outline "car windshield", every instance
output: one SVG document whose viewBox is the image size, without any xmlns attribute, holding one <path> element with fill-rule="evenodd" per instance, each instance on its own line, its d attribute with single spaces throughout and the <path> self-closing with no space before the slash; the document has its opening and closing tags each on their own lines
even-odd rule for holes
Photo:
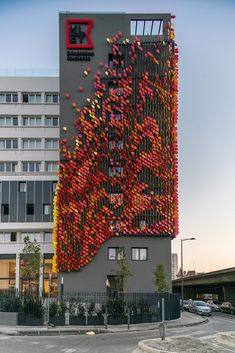
<svg viewBox="0 0 235 353">
<path fill-rule="evenodd" d="M 197 301 L 193 303 L 197 306 L 207 306 L 207 304 L 205 302 L 201 301 Z"/>
</svg>

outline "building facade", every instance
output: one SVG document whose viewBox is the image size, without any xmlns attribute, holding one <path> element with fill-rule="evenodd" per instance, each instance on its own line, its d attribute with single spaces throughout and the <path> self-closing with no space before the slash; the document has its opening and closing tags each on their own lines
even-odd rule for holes
<svg viewBox="0 0 235 353">
<path fill-rule="evenodd" d="M 172 253 L 171 256 L 172 273 L 172 280 L 173 280 L 177 278 L 178 270 L 178 254 L 176 253 Z"/>
<path fill-rule="evenodd" d="M 4 290 L 15 289 L 20 292 L 35 293 L 46 293 L 48 289 L 49 274 L 51 270 L 53 252 L 52 245 L 53 213 L 53 199 L 56 186 L 59 154 L 59 82 L 58 77 L 35 77 L 1 76 L 0 81 L 0 202 L 1 206 L 0 223 L 0 289 Z M 24 246 L 24 239 L 27 235 L 31 241 L 36 240 L 40 245 L 43 255 L 43 259 L 39 278 L 24 277 L 21 270 L 23 259 L 22 250 Z M 57 276 L 54 276 L 52 282 L 52 291 L 57 292 Z"/>
<path fill-rule="evenodd" d="M 126 261 L 132 274 L 128 279 L 127 287 L 121 289 L 127 292 L 154 292 L 153 272 L 160 263 L 164 264 L 169 286 L 171 288 L 171 241 L 178 233 L 177 176 L 177 49 L 175 44 L 170 14 L 93 14 L 61 13 L 59 18 L 60 24 L 60 53 L 61 139 L 62 147 L 58 186 L 55 202 L 54 245 L 55 249 L 54 268 L 63 279 L 65 291 L 105 291 L 108 287 L 114 291 L 117 286 L 117 275 L 121 261 Z"/>
</svg>

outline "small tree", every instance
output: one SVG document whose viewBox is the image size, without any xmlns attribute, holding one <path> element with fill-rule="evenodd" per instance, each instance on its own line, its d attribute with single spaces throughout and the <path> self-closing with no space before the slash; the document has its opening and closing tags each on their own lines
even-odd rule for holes
<svg viewBox="0 0 235 353">
<path fill-rule="evenodd" d="M 41 263 L 42 259 L 42 255 L 40 246 L 35 239 L 32 243 L 30 240 L 28 236 L 27 235 L 24 239 L 24 249 L 23 247 L 22 251 L 21 272 L 21 276 L 23 277 L 36 278 L 39 276 Z"/>
<path fill-rule="evenodd" d="M 126 287 L 127 289 L 128 279 L 129 277 L 133 276 L 133 275 L 129 268 L 129 265 L 126 259 L 126 256 L 124 248 L 119 248 L 118 251 L 118 267 L 117 269 L 113 269 L 113 271 L 117 277 L 117 285 L 118 289 L 120 292 L 125 291 Z"/>
<path fill-rule="evenodd" d="M 156 289 L 156 291 L 160 294 L 165 294 L 168 290 L 169 289 L 167 281 L 166 274 L 164 268 L 164 263 L 163 265 L 162 263 L 157 266 L 156 265 L 156 270 L 152 273 L 154 273 L 154 282 Z"/>
</svg>

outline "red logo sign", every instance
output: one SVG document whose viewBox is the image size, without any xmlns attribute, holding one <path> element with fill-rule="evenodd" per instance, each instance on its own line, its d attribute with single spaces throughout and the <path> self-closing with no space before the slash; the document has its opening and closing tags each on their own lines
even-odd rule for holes
<svg viewBox="0 0 235 353">
<path fill-rule="evenodd" d="M 69 49 L 93 49 L 93 44 L 91 40 L 90 34 L 93 24 L 93 20 L 77 19 L 67 19 L 66 22 L 66 47 Z"/>
</svg>

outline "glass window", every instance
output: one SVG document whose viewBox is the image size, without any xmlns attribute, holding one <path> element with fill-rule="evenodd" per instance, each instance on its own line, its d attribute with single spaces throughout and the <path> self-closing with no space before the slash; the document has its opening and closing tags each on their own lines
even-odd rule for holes
<svg viewBox="0 0 235 353">
<path fill-rule="evenodd" d="M 11 234 L 9 233 L 0 233 L 0 243 L 6 243 L 10 242 L 11 238 Z"/>
<path fill-rule="evenodd" d="M 1 117 L 0 122 L 1 125 L 4 126 L 10 126 L 17 125 L 18 123 L 18 118 L 16 117 L 8 116 L 4 116 L 6 117 Z"/>
<path fill-rule="evenodd" d="M 43 265 L 43 276 L 44 280 L 43 285 L 43 291 L 45 296 L 49 295 L 48 294 L 49 284 L 49 278 L 50 274 L 52 274 L 50 282 L 50 293 L 51 297 L 57 297 L 58 293 L 58 277 L 57 273 L 53 273 L 52 270 L 52 259 L 53 255 L 51 255 L 51 258 L 44 258 Z"/>
<path fill-rule="evenodd" d="M 53 181 L 52 184 L 52 188 L 53 194 L 55 192 L 57 184 L 57 182 Z"/>
<path fill-rule="evenodd" d="M 18 147 L 18 140 L 12 140 L 13 142 L 13 149 L 17 149 Z"/>
<path fill-rule="evenodd" d="M 0 290 L 4 290 L 15 289 L 16 268 L 16 260 L 14 259 L 0 259 Z"/>
<path fill-rule="evenodd" d="M 9 215 L 9 204 L 2 204 L 2 215 Z"/>
<path fill-rule="evenodd" d="M 45 120 L 45 125 L 48 126 L 57 126 L 59 125 L 59 121 L 58 117 L 46 117 Z"/>
<path fill-rule="evenodd" d="M 23 117 L 23 125 L 26 126 L 38 126 L 42 125 L 42 120 L 41 116 L 32 116 L 28 117 Z"/>
<path fill-rule="evenodd" d="M 41 103 L 41 93 L 35 94 L 37 93 L 23 93 L 22 95 L 22 99 L 23 103 Z"/>
<path fill-rule="evenodd" d="M 46 172 L 57 172 L 58 170 L 58 162 L 46 162 L 45 165 Z"/>
<path fill-rule="evenodd" d="M 39 139 L 26 139 L 22 140 L 22 148 L 25 149 L 40 149 L 41 147 L 41 140 Z"/>
<path fill-rule="evenodd" d="M 15 172 L 17 168 L 17 162 L 0 162 L 0 172 Z"/>
<path fill-rule="evenodd" d="M 148 257 L 148 248 L 132 248 L 132 260 L 137 261 L 147 261 Z"/>
<path fill-rule="evenodd" d="M 44 242 L 52 242 L 52 232 L 45 232 L 44 235 Z"/>
<path fill-rule="evenodd" d="M 43 207 L 43 211 L 44 215 L 50 215 L 50 211 L 51 207 L 49 204 L 44 204 Z"/>
<path fill-rule="evenodd" d="M 11 242 L 16 242 L 17 240 L 17 232 L 11 232 Z"/>
<path fill-rule="evenodd" d="M 34 215 L 34 204 L 27 204 L 26 207 L 26 214 L 29 215 Z"/>
<path fill-rule="evenodd" d="M 108 248 L 108 260 L 121 260 L 119 259 L 123 258 L 124 252 L 124 248 L 122 247 L 113 247 L 111 248 L 112 247 Z"/>
<path fill-rule="evenodd" d="M 41 166 L 41 162 L 22 162 L 22 171 L 25 172 L 40 172 Z"/>
<path fill-rule="evenodd" d="M 19 192 L 26 192 L 26 182 L 19 182 Z"/>
<path fill-rule="evenodd" d="M 59 145 L 59 140 L 57 139 L 46 139 L 45 142 L 45 148 L 48 149 L 58 149 Z"/>
<path fill-rule="evenodd" d="M 11 93 L 1 93 L 0 96 L 0 103 L 11 103 L 15 102 L 14 103 L 18 102 L 18 94 L 14 93 L 13 94 Z"/>
<path fill-rule="evenodd" d="M 57 94 L 46 94 L 46 103 L 58 103 L 59 101 L 59 95 Z"/>
</svg>

